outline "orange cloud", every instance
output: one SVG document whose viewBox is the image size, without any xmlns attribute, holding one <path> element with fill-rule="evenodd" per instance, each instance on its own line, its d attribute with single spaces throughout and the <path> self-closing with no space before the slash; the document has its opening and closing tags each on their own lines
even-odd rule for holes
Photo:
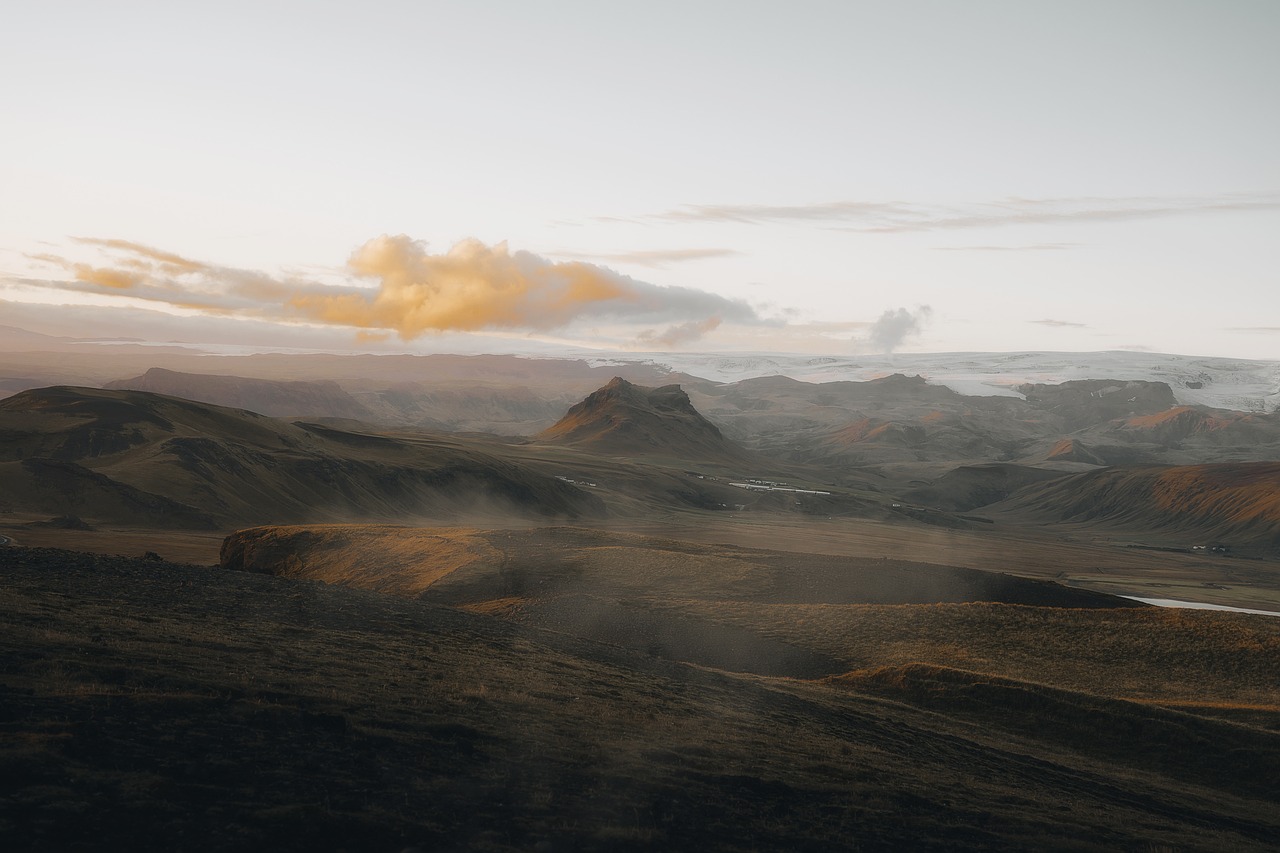
<svg viewBox="0 0 1280 853">
<path fill-rule="evenodd" d="M 505 243 L 489 246 L 473 239 L 462 241 L 444 254 L 430 254 L 423 243 L 402 235 L 382 235 L 357 248 L 348 259 L 349 283 L 337 286 L 205 263 L 120 239 L 74 238 L 113 255 L 102 265 L 91 265 L 55 255 L 29 256 L 71 272 L 75 281 L 49 281 L 47 287 L 90 293 L 113 293 L 216 315 L 232 314 L 281 321 L 303 319 L 364 330 L 361 340 L 372 341 L 392 332 L 407 340 L 429 332 L 493 329 L 551 331 L 584 319 L 671 326 L 663 333 L 649 332 L 647 340 L 660 344 L 690 340 L 726 321 L 761 322 L 749 305 L 700 290 L 656 285 L 629 278 L 607 268 L 580 261 L 554 262 L 526 251 L 509 251 Z"/>
<path fill-rule="evenodd" d="M 644 321 L 694 318 L 693 323 L 705 322 L 709 316 L 754 320 L 756 315 L 748 306 L 701 291 L 642 283 L 602 267 L 580 262 L 555 263 L 526 251 L 510 252 L 504 242 L 491 247 L 473 239 L 460 242 L 445 254 L 429 254 L 424 244 L 403 235 L 383 235 L 366 243 L 352 254 L 348 267 L 358 277 L 378 280 L 376 292 L 308 293 L 295 295 L 288 304 L 313 320 L 369 328 L 392 329 L 406 340 L 430 331 L 526 328 L 541 331 L 561 328 L 582 317 L 610 317 L 623 320 Z"/>
<path fill-rule="evenodd" d="M 156 262 L 168 268 L 168 272 L 196 272 L 206 270 L 208 266 L 200 262 L 191 260 L 175 254 L 121 239 L 83 238 L 72 238 L 77 242 L 126 252 Z M 132 264 L 138 264 L 136 259 Z"/>
<path fill-rule="evenodd" d="M 130 289 L 136 287 L 142 279 L 138 273 L 117 269 L 93 267 L 87 264 L 76 263 L 71 268 L 76 280 L 85 283 L 118 290 Z"/>
</svg>

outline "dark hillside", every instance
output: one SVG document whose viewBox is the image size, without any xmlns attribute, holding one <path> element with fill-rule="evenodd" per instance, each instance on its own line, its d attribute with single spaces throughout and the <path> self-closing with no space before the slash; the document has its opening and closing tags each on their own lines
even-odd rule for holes
<svg viewBox="0 0 1280 853">
<path fill-rule="evenodd" d="M 366 519 L 447 518 L 469 511 L 570 518 L 603 514 L 601 499 L 568 483 L 492 455 L 464 440 L 401 439 L 278 420 L 253 413 L 144 392 L 57 387 L 25 391 L 0 402 L 0 483 L 7 498 L 27 511 L 149 526 L 231 527 L 257 523 Z"/>
<path fill-rule="evenodd" d="M 30 851 L 173 849 L 220 851 L 579 850 L 873 850 L 1119 849 L 1266 850 L 1280 833 L 1276 810 L 1277 736 L 1251 727 L 1198 722 L 1168 751 L 1173 716 L 1051 693 L 1048 711 L 1077 700 L 1100 728 L 1129 733 L 1124 750 L 1077 752 L 1059 737 L 1025 738 L 1017 733 L 1035 725 L 1036 704 L 1018 702 L 1015 730 L 1003 729 L 1001 705 L 1018 687 L 996 682 L 973 703 L 958 696 L 955 719 L 946 700 L 918 709 L 869 679 L 832 684 L 731 675 L 435 605 L 334 586 L 141 560 L 0 547 L 0 662 L 0 845 Z M 1247 781 L 1224 771 L 1242 752 Z M 1180 756 L 1182 769 L 1158 765 L 1157 754 Z M 994 709 L 980 726 L 970 721 L 983 703 Z M 1222 661 L 1241 653 L 1214 647 Z"/>
</svg>

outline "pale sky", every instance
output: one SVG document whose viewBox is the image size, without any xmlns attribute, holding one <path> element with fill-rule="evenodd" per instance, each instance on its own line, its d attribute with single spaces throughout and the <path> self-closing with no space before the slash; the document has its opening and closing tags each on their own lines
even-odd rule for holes
<svg viewBox="0 0 1280 853">
<path fill-rule="evenodd" d="M 277 322 L 351 346 L 435 347 L 528 339 L 641 349 L 857 351 L 1146 350 L 1280 359 L 1280 3 L 1273 0 L 754 2 L 254 2 L 14 2 L 6 5 L 0 71 L 0 324 L 60 332 L 94 314 L 57 305 L 101 305 L 102 330 L 150 337 L 284 340 Z"/>
</svg>

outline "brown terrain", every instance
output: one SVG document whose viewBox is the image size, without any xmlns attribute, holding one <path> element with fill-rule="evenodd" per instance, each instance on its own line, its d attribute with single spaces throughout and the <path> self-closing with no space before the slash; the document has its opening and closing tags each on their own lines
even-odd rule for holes
<svg viewBox="0 0 1280 853">
<path fill-rule="evenodd" d="M 242 410 L 228 409 L 150 393 L 56 387 L 22 392 L 0 402 L 0 464 L 7 502 L 26 511 L 90 517 L 113 523 L 199 529 L 225 528 L 273 516 L 282 522 L 328 518 L 409 518 L 446 515 L 467 510 L 569 517 L 603 512 L 599 500 L 569 484 L 501 460 L 463 442 L 423 436 L 408 440 L 342 431 L 316 424 L 285 422 Z"/>
<path fill-rule="evenodd" d="M 1006 500 L 986 508 L 993 513 L 1004 512 L 1062 522 L 1100 522 L 1122 528 L 1153 531 L 1168 543 L 1227 543 L 1237 553 L 1272 555 L 1280 553 L 1280 462 L 1244 462 L 1186 466 L 1148 466 L 1133 468 L 1109 468 L 1058 478 L 1022 489 Z"/>
<path fill-rule="evenodd" d="M 607 384 L 570 408 L 556 424 L 538 434 L 538 441 L 581 448 L 597 454 L 629 457 L 652 456 L 678 460 L 697 460 L 701 462 L 745 462 L 747 457 L 740 447 L 725 439 L 718 428 L 708 421 L 693 407 L 687 394 L 676 384 L 651 389 L 639 387 L 620 377 L 616 377 Z"/>
<path fill-rule="evenodd" d="M 964 397 L 911 376 L 815 385 L 778 377 L 723 384 L 651 369 L 497 357 L 173 357 L 160 372 L 133 351 L 93 364 L 67 353 L 6 353 L 0 429 L 0 842 L 12 850 L 136 849 L 141 832 L 157 850 L 897 849 L 1265 850 L 1280 836 L 1280 621 L 1268 615 L 1150 607 L 1118 595 L 1190 600 L 1280 613 L 1280 422 L 1275 415 L 1178 406 L 1163 383 L 1095 381 L 1023 386 L 1024 397 Z M 99 386 L 130 376 L 166 393 Z M 82 387 L 22 386 L 52 374 Z"/>
</svg>

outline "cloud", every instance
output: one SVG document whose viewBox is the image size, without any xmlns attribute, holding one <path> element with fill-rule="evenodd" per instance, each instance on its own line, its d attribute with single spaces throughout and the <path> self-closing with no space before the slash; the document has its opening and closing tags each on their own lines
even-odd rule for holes
<svg viewBox="0 0 1280 853">
<path fill-rule="evenodd" d="M 839 201 L 801 205 L 727 204 L 686 205 L 643 217 L 648 222 L 710 222 L 752 224 L 775 223 L 813 223 L 859 233 L 889 233 L 1000 227 L 1013 225 L 1127 221 L 1181 215 L 1280 210 L 1280 192 L 1262 192 L 1174 197 L 1103 197 L 1011 198 L 989 202 L 950 205 L 933 205 L 901 201 Z M 1046 244 L 1024 247 L 969 247 L 982 250 L 1038 249 L 1061 248 L 1071 244 Z M 599 216 L 598 221 L 622 221 Z"/>
<path fill-rule="evenodd" d="M 181 256 L 129 241 L 118 239 L 109 239 L 76 237 L 72 239 L 79 243 L 124 251 L 140 258 L 158 262 L 167 272 L 195 272 L 207 269 L 207 265 Z"/>
<path fill-rule="evenodd" d="M 724 248 L 695 248 L 691 249 L 647 250 L 627 252 L 592 254 L 568 252 L 555 252 L 558 257 L 581 260 L 597 260 L 627 263 L 649 267 L 663 267 L 671 263 L 685 262 L 740 255 L 740 251 Z"/>
<path fill-rule="evenodd" d="M 1280 326 L 1254 326 L 1250 327 L 1228 327 L 1224 330 L 1234 332 L 1261 333 L 1275 333 L 1280 332 Z"/>
<path fill-rule="evenodd" d="M 1016 199 L 958 209 L 922 210 L 896 221 L 870 224 L 848 230 L 870 233 L 883 233 L 1008 226 L 1012 225 L 1126 221 L 1202 213 L 1280 210 L 1280 194 L 1253 196 L 1234 195 L 1178 198 L 1098 198 Z"/>
<path fill-rule="evenodd" d="M 801 205 L 684 205 L 669 211 L 648 217 L 652 219 L 682 222 L 694 221 L 755 223 L 786 221 L 834 221 L 854 219 L 870 219 L 908 215 L 912 212 L 911 206 L 895 202 L 878 203 L 868 202 L 838 201 L 834 202 Z"/>
<path fill-rule="evenodd" d="M 669 327 L 663 333 L 656 333 L 650 330 L 641 333 L 637 338 L 638 343 L 647 345 L 654 344 L 664 348 L 673 348 L 696 341 L 706 334 L 720 326 L 721 322 L 720 317 L 711 317 L 701 321 L 691 321 Z"/>
<path fill-rule="evenodd" d="M 1087 324 L 1053 319 L 1043 319 L 1039 320 L 1032 320 L 1027 322 L 1044 326 L 1064 328 L 1068 327 L 1075 328 L 1088 328 Z"/>
<path fill-rule="evenodd" d="M 690 288 L 661 286 L 639 281 L 599 266 L 578 261 L 555 263 L 527 251 L 510 252 L 504 242 L 491 247 L 476 240 L 464 240 L 444 254 L 429 254 L 424 243 L 402 235 L 382 235 L 354 251 L 348 265 L 355 277 L 377 280 L 377 290 L 334 294 L 307 293 L 291 298 L 288 304 L 310 319 L 359 327 L 395 330 L 406 341 L 429 331 L 496 329 L 554 330 L 584 318 L 603 318 L 636 323 L 718 319 L 752 323 L 759 318 L 747 304 Z"/>
<path fill-rule="evenodd" d="M 875 350 L 888 354 L 898 348 L 907 338 L 920 332 L 933 310 L 927 305 L 922 305 L 912 312 L 905 308 L 888 309 L 872 325 L 866 335 L 866 340 Z"/>
<path fill-rule="evenodd" d="M 25 282 L 39 286 L 73 292 L 98 294 L 111 291 L 134 299 L 214 313 L 236 313 L 263 317 L 282 315 L 279 303 L 300 288 L 316 289 L 319 285 L 298 281 L 278 279 L 260 272 L 208 264 L 125 240 L 90 238 L 73 238 L 75 242 L 107 251 L 106 264 L 90 264 L 49 253 L 26 256 L 64 270 L 72 275 L 72 281 Z"/>
<path fill-rule="evenodd" d="M 972 251 L 989 252 L 1050 251 L 1065 250 L 1077 247 L 1081 244 L 1065 242 L 1061 243 L 1047 243 L 1013 246 L 991 245 L 959 246 L 943 246 L 933 247 L 937 251 Z"/>
<path fill-rule="evenodd" d="M 443 254 L 431 254 L 424 243 L 403 235 L 384 235 L 364 243 L 349 258 L 341 285 L 325 285 L 301 276 L 279 277 L 260 272 L 206 263 L 122 239 L 76 238 L 76 242 L 106 256 L 104 262 L 90 264 L 52 254 L 28 256 L 71 273 L 73 279 L 27 282 L 47 289 L 119 297 L 216 315 L 345 326 L 362 330 L 362 340 L 376 340 L 380 334 L 394 333 L 406 341 L 429 332 L 494 330 L 545 331 L 561 329 L 581 320 L 610 320 L 632 325 L 672 324 L 664 333 L 652 332 L 654 342 L 689 340 L 723 322 L 764 323 L 749 305 L 697 289 L 658 285 L 636 280 L 599 265 L 576 261 L 556 263 L 532 253 L 465 239 Z"/>
<path fill-rule="evenodd" d="M 77 281 L 96 286 L 119 290 L 125 290 L 137 287 L 143 280 L 141 273 L 119 269 L 93 267 L 87 264 L 78 263 L 71 266 Z"/>
</svg>

